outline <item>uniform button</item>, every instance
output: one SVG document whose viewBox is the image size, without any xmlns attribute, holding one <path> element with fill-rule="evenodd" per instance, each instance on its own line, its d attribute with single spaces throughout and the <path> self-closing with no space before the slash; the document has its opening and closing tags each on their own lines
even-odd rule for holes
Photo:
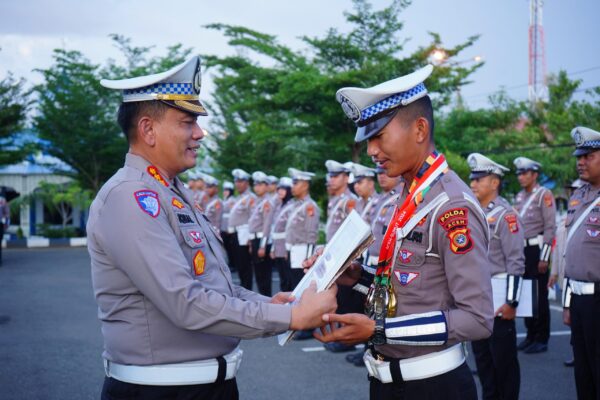
<svg viewBox="0 0 600 400">
<path fill-rule="evenodd" d="M 444 182 L 449 183 L 450 182 L 450 178 L 449 177 L 445 177 L 444 180 Z"/>
</svg>

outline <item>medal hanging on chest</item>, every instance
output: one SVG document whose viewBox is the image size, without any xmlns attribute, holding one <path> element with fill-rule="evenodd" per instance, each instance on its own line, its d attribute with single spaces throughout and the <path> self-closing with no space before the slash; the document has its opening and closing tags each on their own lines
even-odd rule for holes
<svg viewBox="0 0 600 400">
<path fill-rule="evenodd" d="M 376 326 L 373 344 L 381 344 L 385 341 L 383 333 L 383 320 L 387 317 L 394 317 L 397 309 L 397 300 L 391 281 L 393 262 L 393 257 L 395 252 L 397 229 L 403 228 L 414 215 L 418 206 L 432 187 L 441 178 L 448 168 L 445 156 L 434 151 L 426 160 L 411 184 L 408 195 L 402 204 L 394 209 L 394 213 L 385 233 L 380 251 L 376 275 L 367 295 L 365 310 L 370 317 L 376 320 Z"/>
</svg>

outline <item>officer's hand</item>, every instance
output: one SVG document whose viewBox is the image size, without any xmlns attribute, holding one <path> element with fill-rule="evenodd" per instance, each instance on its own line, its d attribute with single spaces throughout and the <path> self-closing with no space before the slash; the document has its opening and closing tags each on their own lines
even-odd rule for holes
<svg viewBox="0 0 600 400">
<path fill-rule="evenodd" d="M 286 304 L 291 302 L 295 300 L 295 298 L 292 294 L 291 292 L 278 292 L 278 293 L 274 295 L 271 299 L 270 303 L 277 304 Z"/>
<path fill-rule="evenodd" d="M 563 322 L 564 324 L 570 326 L 571 324 L 570 308 L 563 308 Z"/>
<path fill-rule="evenodd" d="M 360 279 L 362 272 L 362 266 L 356 261 L 351 263 L 351 264 L 337 280 L 336 283 L 343 286 L 353 286 Z"/>
<path fill-rule="evenodd" d="M 540 261 L 539 260 L 538 267 L 538 272 L 541 274 L 545 274 L 548 270 L 549 264 L 548 262 Z"/>
<path fill-rule="evenodd" d="M 309 287 L 303 293 L 298 304 L 292 308 L 292 317 L 290 325 L 290 329 L 295 330 L 304 330 L 322 326 L 324 323 L 322 318 L 323 314 L 332 313 L 337 309 L 337 303 L 336 298 L 337 290 L 337 286 L 333 285 L 330 289 L 317 293 L 316 290 L 316 284 L 313 280 Z"/>
<path fill-rule="evenodd" d="M 507 304 L 503 304 L 495 313 L 495 317 L 500 317 L 505 320 L 514 320 L 516 316 L 516 308 L 513 307 Z"/>
<path fill-rule="evenodd" d="M 271 259 L 275 259 L 275 255 L 273 251 L 270 252 L 270 257 Z"/>
<path fill-rule="evenodd" d="M 373 335 L 375 328 L 375 322 L 364 314 L 352 313 L 354 314 L 329 314 L 323 315 L 323 320 L 328 322 L 329 332 L 326 325 L 320 328 L 321 333 L 315 333 L 314 337 L 318 340 L 324 343 L 331 342 L 340 342 L 346 345 L 353 345 L 367 341 Z"/>
<path fill-rule="evenodd" d="M 554 287 L 557 281 L 557 276 L 553 274 L 549 276 L 549 278 L 547 287 L 550 288 Z"/>
<path fill-rule="evenodd" d="M 320 246 L 321 247 L 317 247 L 313 255 L 303 261 L 302 264 L 305 273 L 312 267 L 318 258 L 323 252 L 324 251 L 324 247 Z"/>
<path fill-rule="evenodd" d="M 266 253 L 265 248 L 262 248 L 262 247 L 258 249 L 258 257 L 260 258 L 264 258 Z"/>
</svg>

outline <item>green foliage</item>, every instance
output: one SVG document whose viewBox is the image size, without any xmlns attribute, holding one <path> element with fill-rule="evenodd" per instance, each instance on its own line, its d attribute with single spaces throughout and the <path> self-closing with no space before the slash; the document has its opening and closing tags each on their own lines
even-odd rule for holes
<svg viewBox="0 0 600 400">
<path fill-rule="evenodd" d="M 24 146 L 15 143 L 15 133 L 22 129 L 28 107 L 28 94 L 23 90 L 24 81 L 15 79 L 10 73 L 7 77 L 0 81 L 0 165 L 8 165 L 22 160 L 28 153 L 32 149 L 28 146 Z"/>
<path fill-rule="evenodd" d="M 47 224 L 38 224 L 36 227 L 36 231 L 38 235 L 47 238 L 65 238 L 78 237 L 79 235 L 78 231 L 75 227 L 71 226 L 58 227 Z"/>
<path fill-rule="evenodd" d="M 113 60 L 108 60 L 104 66 L 91 63 L 81 52 L 56 49 L 53 56 L 54 62 L 49 68 L 37 70 L 43 75 L 44 82 L 33 89 L 38 95 L 37 114 L 34 118 L 34 125 L 40 137 L 50 143 L 45 151 L 69 164 L 75 171 L 71 174 L 82 186 L 95 192 L 121 166 L 128 147 L 125 138 L 116 122 L 116 113 L 121 97 L 118 91 L 106 89 L 100 85 L 100 78 L 116 79 L 149 74 L 165 70 L 184 61 L 190 50 L 177 45 L 168 48 L 166 56 L 160 57 L 149 57 L 150 47 L 132 47 L 129 39 L 116 35 L 112 35 L 115 44 L 122 52 L 126 60 L 125 66 L 120 66 Z"/>
<path fill-rule="evenodd" d="M 214 72 L 215 91 L 209 108 L 213 117 L 213 127 L 220 149 L 212 154 L 222 175 L 228 175 L 231 168 L 240 167 L 251 171 L 260 168 L 267 172 L 282 175 L 287 173 L 287 168 L 291 166 L 324 174 L 324 161 L 328 159 L 361 161 L 369 164 L 364 148 L 352 141 L 356 130 L 354 123 L 346 118 L 335 98 L 336 91 L 343 86 L 370 86 L 408 73 L 426 64 L 432 50 L 443 47 L 439 35 L 431 34 L 432 42 L 408 55 L 403 46 L 409 38 L 401 36 L 402 24 L 398 17 L 410 1 L 393 0 L 388 7 L 375 11 L 367 0 L 354 0 L 354 11 L 344 13 L 351 30 L 343 33 L 332 27 L 323 37 L 301 37 L 306 49 L 299 52 L 278 42 L 276 37 L 243 27 L 212 23 L 208 28 L 220 31 L 237 51 L 235 55 L 223 57 L 205 56 L 208 69 Z M 428 81 L 428 87 L 438 105 L 448 104 L 451 96 L 481 64 L 465 68 L 452 63 L 453 58 L 476 41 L 478 37 L 474 36 L 454 48 L 445 49 L 449 57 L 448 62 L 438 68 Z"/>
</svg>

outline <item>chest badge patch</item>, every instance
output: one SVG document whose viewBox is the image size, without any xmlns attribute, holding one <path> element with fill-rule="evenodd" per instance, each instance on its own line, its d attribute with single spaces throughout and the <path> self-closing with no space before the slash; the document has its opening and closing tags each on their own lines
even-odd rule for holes
<svg viewBox="0 0 600 400">
<path fill-rule="evenodd" d="M 589 218 L 589 222 L 595 224 L 600 222 L 600 218 L 598 217 L 590 216 Z"/>
<path fill-rule="evenodd" d="M 158 194 L 151 190 L 142 190 L 134 193 L 135 200 L 142 211 L 154 218 L 158 216 L 160 212 L 160 204 L 158 198 Z"/>
<path fill-rule="evenodd" d="M 203 274 L 205 269 L 205 257 L 202 251 L 200 250 L 198 251 L 197 251 L 193 258 L 193 262 L 194 272 L 196 276 L 198 276 Z"/>
<path fill-rule="evenodd" d="M 394 273 L 401 286 L 406 286 L 408 285 L 416 279 L 420 274 L 416 272 L 406 272 L 394 271 Z"/>
<path fill-rule="evenodd" d="M 202 237 L 201 232 L 197 231 L 191 231 L 190 230 L 189 235 L 196 244 L 198 244 L 202 242 Z"/>
<path fill-rule="evenodd" d="M 518 226 L 517 219 L 516 215 L 510 214 L 509 215 L 505 215 L 504 219 L 505 219 L 508 225 L 509 231 L 514 234 L 518 232 Z"/>
<path fill-rule="evenodd" d="M 600 236 L 600 231 L 595 229 L 587 229 L 587 232 L 588 236 L 593 237 L 591 238 L 596 238 Z"/>
<path fill-rule="evenodd" d="M 184 207 L 183 203 L 179 200 L 177 198 L 173 197 L 172 200 L 172 206 L 178 209 L 183 209 Z"/>
<path fill-rule="evenodd" d="M 400 259 L 401 259 L 403 263 L 410 263 L 411 259 L 411 258 L 414 253 L 409 251 L 409 250 L 404 249 L 400 249 L 399 252 Z"/>
</svg>

